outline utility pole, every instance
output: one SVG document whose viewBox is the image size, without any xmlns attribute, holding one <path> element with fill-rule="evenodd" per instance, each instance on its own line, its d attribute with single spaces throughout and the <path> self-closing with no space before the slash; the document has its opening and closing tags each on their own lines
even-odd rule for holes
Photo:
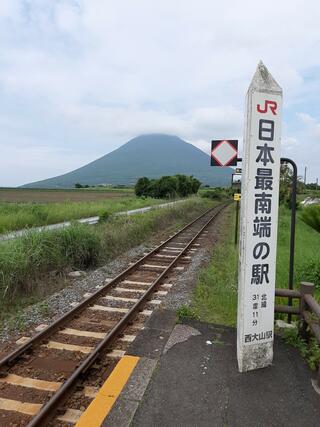
<svg viewBox="0 0 320 427">
<path fill-rule="evenodd" d="M 307 171 L 307 166 L 305 166 L 304 179 L 304 185 L 306 185 L 306 181 Z"/>
</svg>

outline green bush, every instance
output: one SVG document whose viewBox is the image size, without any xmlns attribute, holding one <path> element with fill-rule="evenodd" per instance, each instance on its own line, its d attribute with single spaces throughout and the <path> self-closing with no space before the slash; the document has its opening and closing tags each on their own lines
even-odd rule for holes
<svg viewBox="0 0 320 427">
<path fill-rule="evenodd" d="M 163 198 L 173 198 L 177 196 L 186 197 L 191 194 L 196 194 L 201 184 L 197 179 L 192 176 L 180 175 L 181 174 L 173 176 L 164 176 L 158 179 L 154 179 L 150 180 L 146 177 L 139 178 L 135 186 L 135 194 L 139 197 L 148 196 L 146 197 Z"/>
<path fill-rule="evenodd" d="M 313 228 L 317 231 L 320 232 L 320 205 L 311 205 L 309 206 L 308 206 L 303 209 L 301 217 L 304 222 Z"/>
<path fill-rule="evenodd" d="M 99 222 L 106 222 L 110 217 L 110 213 L 107 211 L 102 212 L 100 213 Z"/>
<path fill-rule="evenodd" d="M 207 198 L 213 200 L 220 200 L 230 195 L 230 190 L 224 188 L 218 187 L 214 189 L 207 190 L 201 193 L 201 197 Z"/>
<path fill-rule="evenodd" d="M 210 199 L 215 200 L 220 200 L 222 197 L 222 193 L 214 190 L 207 190 L 201 194 L 201 197 Z"/>
<path fill-rule="evenodd" d="M 173 198 L 177 196 L 178 194 L 178 183 L 176 178 L 172 176 L 164 176 L 159 179 L 154 181 L 153 184 L 153 196 L 157 198 Z"/>
<path fill-rule="evenodd" d="M 186 318 L 191 319 L 198 319 L 198 317 L 194 311 L 193 308 L 188 305 L 186 305 L 184 304 L 178 308 L 177 313 L 178 321 L 181 322 Z"/>
<path fill-rule="evenodd" d="M 150 185 L 150 180 L 146 177 L 141 177 L 137 182 L 135 186 L 135 194 L 139 197 L 143 196 L 148 192 Z"/>
<path fill-rule="evenodd" d="M 286 329 L 282 332 L 282 336 L 286 343 L 293 346 L 298 349 L 302 356 L 307 362 L 309 366 L 312 370 L 317 370 L 319 366 L 320 362 L 320 347 L 315 337 L 311 337 L 310 341 L 308 343 L 299 336 L 298 329 L 294 328 L 292 329 Z"/>
</svg>

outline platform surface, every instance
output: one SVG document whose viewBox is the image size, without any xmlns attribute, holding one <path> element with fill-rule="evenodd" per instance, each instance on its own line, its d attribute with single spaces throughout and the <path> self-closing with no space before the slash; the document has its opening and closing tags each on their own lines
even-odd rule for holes
<svg viewBox="0 0 320 427">
<path fill-rule="evenodd" d="M 169 320 L 162 330 L 163 324 L 154 321 L 144 332 L 144 338 L 132 348 L 132 353 L 141 352 L 140 356 L 144 361 L 140 368 L 144 378 L 144 393 L 139 397 L 130 398 L 130 392 L 139 389 L 139 368 L 135 374 L 134 380 L 127 389 L 125 397 L 114 411 L 123 419 L 112 422 L 112 416 L 104 426 L 129 425 L 136 427 L 165 426 L 255 427 L 260 426 L 282 426 L 313 427 L 320 426 L 320 398 L 311 383 L 312 375 L 306 364 L 295 349 L 285 344 L 280 338 L 275 338 L 274 365 L 268 368 L 243 374 L 238 373 L 236 355 L 236 330 L 231 328 L 206 324 L 195 321 L 187 321 L 182 325 L 172 325 L 171 334 L 168 333 L 170 323 L 173 319 L 172 313 L 166 313 Z M 146 385 L 146 366 L 152 359 L 150 374 Z M 126 418 L 126 410 L 131 407 L 131 416 Z"/>
</svg>

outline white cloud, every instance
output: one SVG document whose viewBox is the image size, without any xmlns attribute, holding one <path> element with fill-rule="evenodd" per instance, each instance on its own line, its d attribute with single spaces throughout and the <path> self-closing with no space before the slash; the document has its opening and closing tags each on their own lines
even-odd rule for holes
<svg viewBox="0 0 320 427">
<path fill-rule="evenodd" d="M 97 153 L 93 153 L 84 155 L 79 155 L 75 156 L 73 152 L 67 149 L 58 149 L 48 146 L 34 146 L 29 142 L 29 146 L 20 147 L 1 147 L 2 154 L 0 158 L 1 180 L 1 186 L 17 186 L 42 179 L 45 177 L 49 178 L 77 168 L 97 158 Z M 35 164 L 37 168 L 31 168 L 29 164 Z"/>
<path fill-rule="evenodd" d="M 92 131 L 97 130 L 109 135 L 111 128 L 113 134 L 121 137 L 143 133 L 159 132 L 177 134 L 185 138 L 194 139 L 203 137 L 210 138 L 214 136 L 222 137 L 228 133 L 230 137 L 241 133 L 242 124 L 241 120 L 242 116 L 242 112 L 231 106 L 218 106 L 214 108 L 201 108 L 182 113 L 171 114 L 166 111 L 152 110 L 141 110 L 137 108 L 118 108 L 94 106 L 82 106 L 70 105 L 61 107 L 61 114 L 66 118 L 75 122 L 80 126 Z"/>
<path fill-rule="evenodd" d="M 81 24 L 80 17 L 81 19 L 81 12 L 79 7 L 80 6 L 73 2 L 63 1 L 59 1 L 56 5 L 54 13 L 55 13 L 55 21 L 57 25 L 59 30 L 64 31 L 68 33 L 75 33 L 78 31 Z"/>
<path fill-rule="evenodd" d="M 62 151 L 58 152 L 65 157 L 58 163 L 68 170 L 81 162 L 90 152 L 104 154 L 137 134 L 149 132 L 163 132 L 177 134 L 206 151 L 211 138 L 229 137 L 238 138 L 242 136 L 244 97 L 258 60 L 263 59 L 284 90 L 284 112 L 290 111 L 292 117 L 298 109 L 312 116 L 312 105 L 318 100 L 320 56 L 316 54 L 320 39 L 319 24 L 320 4 L 313 0 L 305 8 L 305 2 L 297 0 L 279 2 L 274 0 L 268 2 L 269 14 L 253 0 L 218 3 L 207 0 L 171 1 L 151 2 L 147 0 L 121 0 L 117 2 L 93 0 L 1 0 L 0 8 L 0 113 L 24 133 L 25 139 L 9 124 L 3 125 L 10 145 L 18 150 L 27 141 L 33 141 L 33 147 L 45 147 L 46 153 L 61 147 L 61 138 L 74 154 L 73 159 Z M 286 120 L 283 149 L 300 160 L 299 148 L 306 135 L 315 137 L 319 127 L 300 116 L 299 126 L 291 119 Z M 45 179 L 46 171 L 41 169 L 33 151 L 34 157 L 28 156 L 29 168 Z M 24 123 L 22 106 L 27 109 L 29 123 Z M 5 175 L 5 182 L 10 182 L 10 168 Z M 6 148 L 7 144 L 0 141 L 0 146 Z M 56 166 L 56 173 L 60 173 L 61 167 Z M 40 128 L 42 137 L 36 136 Z M 0 184 L 4 181 L 0 171 Z M 89 141 L 85 148 L 85 137 Z"/>
<path fill-rule="evenodd" d="M 308 114 L 304 113 L 297 113 L 298 118 L 303 122 L 309 135 L 309 138 L 311 135 L 312 139 L 316 139 L 319 144 L 320 142 L 320 121 L 317 121 L 315 118 Z"/>
<path fill-rule="evenodd" d="M 286 137 L 282 138 L 283 149 L 288 150 L 292 150 L 299 145 L 299 142 L 297 138 L 288 136 L 290 137 Z"/>
<path fill-rule="evenodd" d="M 0 19 L 15 19 L 19 15 L 20 9 L 20 1 L 18 0 L 1 0 L 0 5 Z"/>
</svg>

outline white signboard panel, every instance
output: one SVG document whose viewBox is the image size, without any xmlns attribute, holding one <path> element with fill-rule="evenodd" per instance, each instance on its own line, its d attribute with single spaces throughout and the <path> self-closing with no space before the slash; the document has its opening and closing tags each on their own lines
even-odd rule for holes
<svg viewBox="0 0 320 427">
<path fill-rule="evenodd" d="M 228 166 L 237 166 L 238 144 L 238 140 L 213 140 L 211 144 L 211 166 L 221 166 L 219 167 Z"/>
<path fill-rule="evenodd" d="M 244 140 L 241 211 L 239 268 L 238 293 L 238 327 L 237 346 L 239 370 L 244 371 L 265 367 L 273 362 L 274 306 L 278 209 L 280 162 L 281 116 L 282 98 L 282 91 L 264 65 L 260 63 L 254 76 L 247 94 L 246 113 L 246 124 Z"/>
</svg>

